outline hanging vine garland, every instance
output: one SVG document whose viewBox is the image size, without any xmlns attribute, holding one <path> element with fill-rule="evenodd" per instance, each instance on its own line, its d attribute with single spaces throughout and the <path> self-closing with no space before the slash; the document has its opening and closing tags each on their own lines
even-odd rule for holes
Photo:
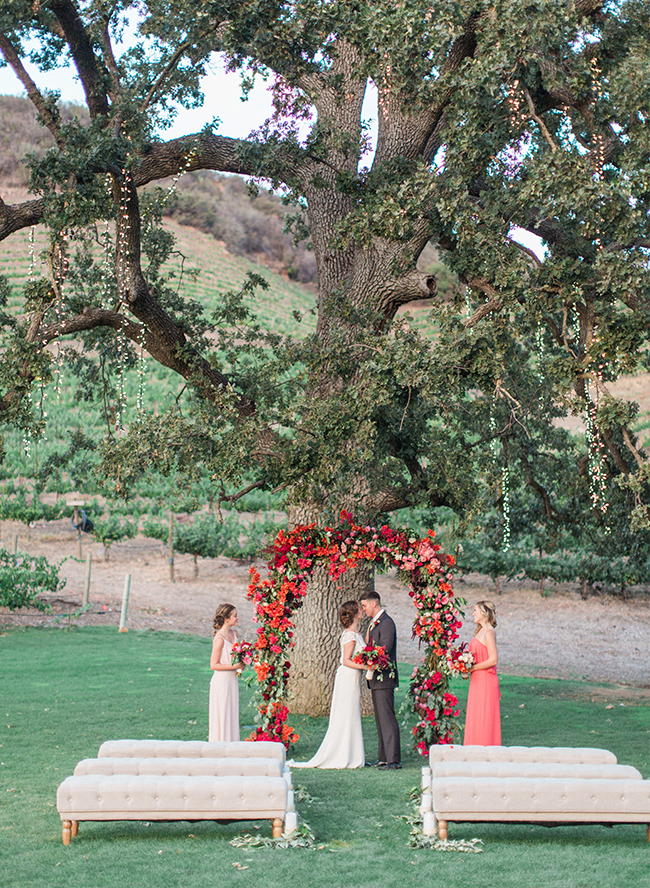
<svg viewBox="0 0 650 888">
<path fill-rule="evenodd" d="M 452 742 L 458 716 L 458 700 L 449 690 L 450 669 L 446 657 L 462 626 L 460 606 L 465 601 L 455 598 L 451 585 L 454 558 L 441 552 L 432 530 L 422 540 L 414 531 L 394 529 L 386 525 L 379 528 L 357 525 L 349 512 L 342 511 L 340 527 L 319 529 L 314 525 L 300 526 L 290 531 L 280 531 L 275 541 L 266 580 L 252 567 L 248 596 L 255 606 L 258 636 L 254 646 L 254 668 L 261 686 L 261 701 L 258 707 L 258 726 L 248 739 L 279 741 L 287 747 L 300 738 L 288 723 L 287 690 L 290 667 L 289 653 L 293 643 L 293 615 L 303 604 L 309 580 L 317 564 L 327 565 L 330 578 L 335 579 L 362 563 L 374 563 L 379 570 L 397 569 L 398 579 L 407 587 L 417 609 L 412 634 L 427 645 L 424 658 L 411 677 L 409 696 L 418 719 L 413 731 L 417 750 L 426 755 L 430 744 Z"/>
</svg>

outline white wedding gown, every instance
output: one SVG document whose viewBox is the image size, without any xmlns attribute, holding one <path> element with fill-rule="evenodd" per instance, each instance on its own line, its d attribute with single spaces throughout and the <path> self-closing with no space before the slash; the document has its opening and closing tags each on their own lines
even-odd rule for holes
<svg viewBox="0 0 650 888">
<path fill-rule="evenodd" d="M 351 630 L 345 630 L 340 637 L 341 655 L 341 663 L 336 672 L 328 729 L 320 747 L 312 759 L 306 762 L 292 762 L 292 767 L 335 769 L 359 768 L 364 766 L 365 760 L 360 710 L 360 694 L 363 671 L 346 666 L 342 664 L 344 645 L 353 640 L 355 644 L 353 655 L 365 646 L 364 640 L 360 634 Z"/>
</svg>

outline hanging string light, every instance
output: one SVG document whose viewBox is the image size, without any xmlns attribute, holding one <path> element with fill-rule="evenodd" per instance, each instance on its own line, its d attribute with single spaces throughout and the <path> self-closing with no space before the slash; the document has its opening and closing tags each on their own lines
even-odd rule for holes
<svg viewBox="0 0 650 888">
<path fill-rule="evenodd" d="M 165 207 L 169 201 L 172 195 L 175 191 L 179 181 L 189 170 L 195 156 L 196 156 L 198 149 L 198 142 L 195 142 L 188 153 L 183 165 L 176 175 L 173 177 L 172 182 L 168 190 L 162 199 L 161 203 L 162 207 Z"/>
<path fill-rule="evenodd" d="M 138 381 L 137 404 L 137 410 L 139 414 L 143 414 L 144 406 L 145 374 L 146 364 L 144 354 L 146 330 L 142 324 L 139 345 L 140 347 L 138 363 Z"/>
<path fill-rule="evenodd" d="M 535 343 L 538 359 L 538 374 L 540 383 L 542 386 L 545 382 L 544 362 L 545 354 L 544 332 L 542 323 L 540 319 L 537 318 L 535 334 Z"/>
<path fill-rule="evenodd" d="M 605 137 L 600 133 L 595 132 L 592 136 L 592 146 L 590 154 L 592 161 L 593 175 L 593 179 L 596 183 L 602 181 L 603 177 L 605 154 Z M 603 98 L 602 77 L 602 71 L 596 58 L 592 58 L 590 67 L 591 69 L 592 87 L 596 98 L 592 101 L 592 109 L 595 109 L 596 104 Z M 596 223 L 594 241 L 598 250 L 602 249 L 601 231 L 598 223 Z"/>
<path fill-rule="evenodd" d="M 104 255 L 104 259 L 102 281 L 102 291 L 101 308 L 108 308 L 110 287 L 111 269 L 111 238 L 109 221 L 106 219 L 103 237 Z"/>
<path fill-rule="evenodd" d="M 586 442 L 588 453 L 589 485 L 589 492 L 592 509 L 599 512 L 603 518 L 608 512 L 606 446 L 601 434 L 597 420 L 600 392 L 602 387 L 605 353 L 599 353 L 599 338 L 595 329 L 591 346 L 598 356 L 591 359 L 590 363 L 593 368 L 591 372 L 595 382 L 593 399 L 591 396 L 589 382 L 586 385 L 586 405 L 585 416 Z M 605 532 L 609 533 L 609 526 L 605 526 Z"/>
<path fill-rule="evenodd" d="M 30 282 L 33 281 L 35 269 L 35 227 L 33 224 L 30 229 L 29 242 L 29 267 L 28 278 Z"/>
<path fill-rule="evenodd" d="M 526 121 L 527 117 L 526 113 L 522 111 L 523 103 L 519 90 L 520 81 L 516 78 L 508 88 L 506 101 L 507 101 L 511 127 L 513 131 L 518 131 L 522 124 Z"/>
<path fill-rule="evenodd" d="M 128 236 L 130 228 L 129 207 L 130 200 L 129 183 L 130 172 L 123 168 L 121 178 L 119 212 L 118 259 L 117 265 L 118 289 L 118 309 L 121 313 L 121 321 L 117 338 L 118 388 L 118 394 L 116 408 L 116 430 L 123 430 L 124 416 L 126 408 L 125 373 L 124 369 L 126 350 L 126 309 L 128 301 L 126 287 Z"/>
<path fill-rule="evenodd" d="M 33 224 L 30 229 L 29 240 L 29 258 L 28 281 L 32 282 L 34 278 L 35 268 L 35 227 Z M 29 431 L 25 431 L 22 437 L 22 441 L 23 451 L 26 457 L 29 458 L 30 452 L 30 440 L 31 436 Z M 32 394 L 30 390 L 28 394 L 27 399 L 29 406 L 29 412 L 31 415 L 32 405 Z"/>
<path fill-rule="evenodd" d="M 52 256 L 51 269 L 55 299 L 55 312 L 57 323 L 55 389 L 57 401 L 60 401 L 62 392 L 62 371 L 64 355 L 62 344 L 62 327 L 67 307 L 64 300 L 64 284 L 69 265 L 65 249 L 65 245 L 69 236 L 65 230 L 61 230 L 52 247 L 51 252 Z"/>
<path fill-rule="evenodd" d="M 506 463 L 503 468 L 501 481 L 502 489 L 503 519 L 502 538 L 502 551 L 507 552 L 510 548 L 511 537 L 510 520 L 510 472 L 509 465 Z"/>
<path fill-rule="evenodd" d="M 389 55 L 386 51 L 383 56 L 384 60 L 380 67 L 382 72 L 382 79 L 381 84 L 378 88 L 378 104 L 379 112 L 386 122 L 389 118 L 389 112 L 390 82 L 392 68 L 389 60 Z"/>
<path fill-rule="evenodd" d="M 507 552 L 510 548 L 511 540 L 511 535 L 510 516 L 511 512 L 510 505 L 510 471 L 505 452 L 505 448 L 502 447 L 503 464 L 501 471 L 501 491 L 503 522 L 501 547 L 503 552 Z M 496 407 L 497 397 L 495 392 L 492 397 L 492 407 L 490 413 L 490 425 L 491 437 L 490 446 L 495 463 L 498 465 L 499 459 L 499 442 L 497 438 L 496 413 Z"/>
<path fill-rule="evenodd" d="M 589 494 L 592 510 L 599 512 L 603 518 L 606 514 L 609 507 L 607 496 L 607 477 L 605 453 L 605 445 L 600 432 L 597 421 L 598 404 L 593 401 L 587 389 L 585 418 L 586 440 L 588 455 L 589 481 Z M 604 530 L 609 533 L 609 526 Z"/>
</svg>

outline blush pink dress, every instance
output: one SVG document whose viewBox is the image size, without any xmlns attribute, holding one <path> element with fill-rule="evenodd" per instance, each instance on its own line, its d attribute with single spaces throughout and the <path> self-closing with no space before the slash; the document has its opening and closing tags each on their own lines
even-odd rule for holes
<svg viewBox="0 0 650 888">
<path fill-rule="evenodd" d="M 224 671 L 214 670 L 210 685 L 209 710 L 209 741 L 240 741 L 238 678 L 235 671 Z M 224 644 L 221 652 L 220 663 L 229 665 L 231 661 L 232 643 L 224 638 Z"/>
<path fill-rule="evenodd" d="M 500 694 L 499 683 L 496 666 L 484 670 L 474 671 L 470 674 L 470 682 L 467 705 L 464 745 L 481 745 L 486 746 L 501 745 L 500 704 Z M 473 638 L 469 646 L 477 664 L 489 658 L 488 649 L 484 644 Z"/>
</svg>

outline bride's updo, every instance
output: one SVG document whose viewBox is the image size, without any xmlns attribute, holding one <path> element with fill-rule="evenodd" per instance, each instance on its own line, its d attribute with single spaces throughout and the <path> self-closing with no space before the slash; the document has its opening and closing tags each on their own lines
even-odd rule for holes
<svg viewBox="0 0 650 888">
<path fill-rule="evenodd" d="M 339 609 L 339 617 L 342 628 L 347 629 L 352 625 L 360 610 L 358 602 L 355 599 L 342 603 Z"/>
</svg>

